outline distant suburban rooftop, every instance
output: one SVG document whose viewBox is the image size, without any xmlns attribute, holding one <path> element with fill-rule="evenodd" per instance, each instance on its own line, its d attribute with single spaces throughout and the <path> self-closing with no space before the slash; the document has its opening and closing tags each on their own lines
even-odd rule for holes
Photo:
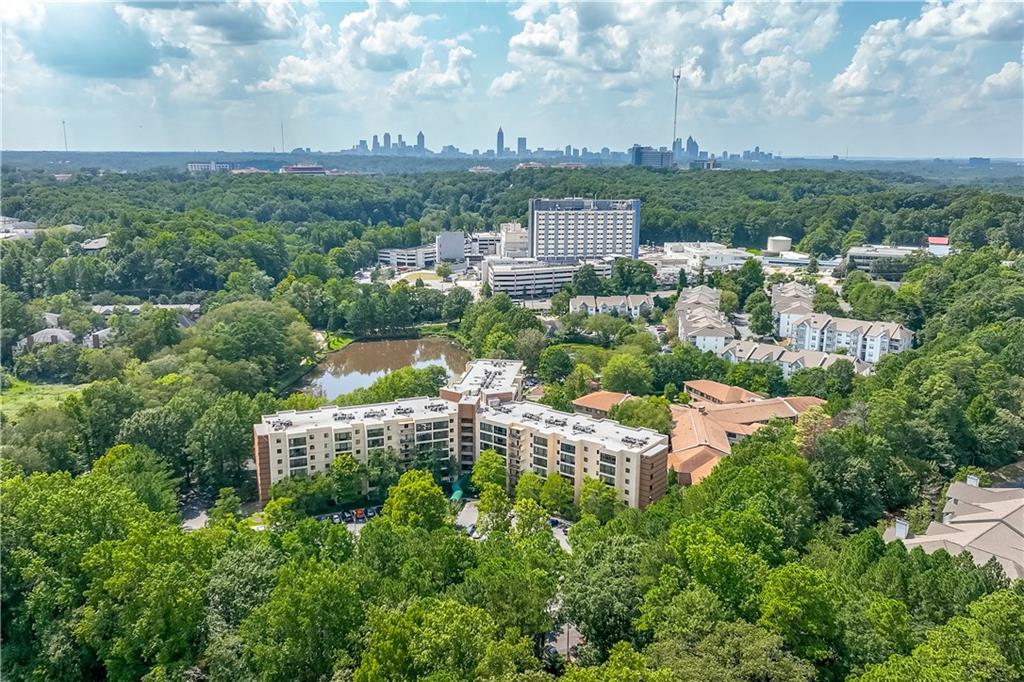
<svg viewBox="0 0 1024 682">
<path fill-rule="evenodd" d="M 954 482 L 949 488 L 941 522 L 932 521 L 925 532 L 919 536 L 908 533 L 906 538 L 900 538 L 907 548 L 921 547 L 927 554 L 941 548 L 953 555 L 966 551 L 972 556 L 976 564 L 981 565 L 995 557 L 1010 580 L 1024 578 L 1024 488 L 985 488 L 963 482 Z M 898 538 L 897 528 L 888 528 L 884 536 L 888 542 Z"/>
<path fill-rule="evenodd" d="M 926 239 L 929 245 L 949 245 L 949 237 L 934 236 L 930 236 Z"/>
<path fill-rule="evenodd" d="M 608 412 L 613 407 L 631 397 L 629 394 L 603 390 L 599 390 L 580 397 L 572 401 L 573 405 L 599 411 Z"/>
<path fill-rule="evenodd" d="M 736 403 L 762 399 L 763 396 L 740 387 L 705 379 L 697 379 L 683 382 L 684 387 L 706 395 L 721 403 Z"/>
</svg>

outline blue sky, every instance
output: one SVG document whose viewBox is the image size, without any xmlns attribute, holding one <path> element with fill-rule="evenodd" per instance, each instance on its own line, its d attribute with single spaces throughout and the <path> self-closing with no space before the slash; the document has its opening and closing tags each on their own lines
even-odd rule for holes
<svg viewBox="0 0 1024 682">
<path fill-rule="evenodd" d="M 980 155 L 1022 157 L 1024 2 L 678 3 L 401 3 L 231 2 L 35 3 L 13 0 L 3 4 L 3 149 L 61 149 L 61 121 L 66 119 L 70 147 L 85 150 L 267 150 L 280 145 L 280 122 L 284 120 L 286 145 L 337 151 L 386 130 L 412 138 L 422 129 L 431 148 L 451 143 L 465 150 L 493 148 L 497 125 L 503 126 L 507 146 L 524 134 L 531 146 L 623 149 L 636 142 L 658 146 L 671 143 L 672 67 L 682 69 L 679 134 L 716 153 L 760 146 L 783 154 L 918 157 Z"/>
</svg>

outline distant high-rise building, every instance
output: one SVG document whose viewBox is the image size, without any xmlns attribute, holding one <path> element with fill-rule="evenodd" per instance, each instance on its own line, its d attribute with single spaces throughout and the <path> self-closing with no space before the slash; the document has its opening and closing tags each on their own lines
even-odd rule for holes
<svg viewBox="0 0 1024 682">
<path fill-rule="evenodd" d="M 385 132 L 383 135 L 383 149 L 385 153 L 390 152 L 391 150 L 391 136 L 389 132 Z"/>
<path fill-rule="evenodd" d="M 531 199 L 529 203 L 529 222 L 530 256 L 545 261 L 563 262 L 612 255 L 636 258 L 638 252 L 641 202 L 637 200 L 599 200 L 575 198 L 568 198 L 560 200 Z"/>
<path fill-rule="evenodd" d="M 496 141 L 496 146 L 495 150 L 496 156 L 500 158 L 504 156 L 504 134 L 502 129 L 500 126 L 497 132 Z"/>
<path fill-rule="evenodd" d="M 359 152 L 363 153 L 367 153 L 368 151 L 367 141 L 364 139 L 360 139 L 357 148 Z"/>
<path fill-rule="evenodd" d="M 691 137 L 693 136 L 688 136 L 686 143 L 685 150 L 687 158 L 694 159 L 698 158 L 699 154 L 699 146 L 697 142 Z"/>
<path fill-rule="evenodd" d="M 418 150 L 423 151 L 425 150 L 425 139 L 424 135 L 421 130 L 417 135 L 416 142 L 416 146 Z"/>
<path fill-rule="evenodd" d="M 639 145 L 634 145 L 629 151 L 630 164 L 634 166 L 659 169 L 667 169 L 673 167 L 672 153 L 667 150 L 657 150 L 651 147 L 642 147 Z"/>
<path fill-rule="evenodd" d="M 572 149 L 571 145 L 567 145 L 565 146 L 564 155 L 567 157 L 571 157 L 572 153 Z"/>
<path fill-rule="evenodd" d="M 378 135 L 374 134 L 372 137 L 372 153 L 379 153 L 380 149 L 380 145 Z"/>
<path fill-rule="evenodd" d="M 723 159 L 727 159 L 729 158 L 729 154 L 728 151 L 723 151 L 722 154 L 721 158 Z"/>
<path fill-rule="evenodd" d="M 527 144 L 527 137 L 517 137 L 517 156 L 524 156 L 528 153 Z"/>
<path fill-rule="evenodd" d="M 402 134 L 398 134 L 397 139 L 398 146 L 399 148 L 403 148 L 405 147 L 405 143 L 403 139 L 403 135 Z"/>
<path fill-rule="evenodd" d="M 683 154 L 683 149 L 682 142 L 681 138 L 676 138 L 673 142 L 672 148 L 673 160 L 678 162 L 678 161 L 682 160 Z"/>
</svg>

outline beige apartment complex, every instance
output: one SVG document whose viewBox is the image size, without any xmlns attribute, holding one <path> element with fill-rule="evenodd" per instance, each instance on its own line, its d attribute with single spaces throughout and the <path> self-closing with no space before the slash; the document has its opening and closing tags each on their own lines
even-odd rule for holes
<svg viewBox="0 0 1024 682">
<path fill-rule="evenodd" d="M 598 478 L 618 491 L 622 502 L 639 508 L 659 498 L 665 492 L 669 438 L 653 431 L 622 426 L 616 422 L 560 412 L 532 403 L 522 402 L 522 362 L 501 360 L 478 360 L 471 363 L 463 375 L 441 390 L 439 398 L 414 398 L 379 404 L 350 407 L 327 406 L 313 411 L 288 411 L 266 416 L 254 428 L 254 446 L 260 501 L 267 501 L 273 484 L 292 476 L 307 476 L 327 471 L 335 456 L 348 452 L 358 461 L 366 464 L 371 450 L 392 448 L 400 464 L 408 467 L 422 450 L 435 456 L 442 475 L 450 479 L 470 470 L 480 451 L 493 447 L 506 461 L 511 485 L 527 470 L 543 476 L 561 475 L 571 482 L 578 495 L 585 477 Z"/>
</svg>

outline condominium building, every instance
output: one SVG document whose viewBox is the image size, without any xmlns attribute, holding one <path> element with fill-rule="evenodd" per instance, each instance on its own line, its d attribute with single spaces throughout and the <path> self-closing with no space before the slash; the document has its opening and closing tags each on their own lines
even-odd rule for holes
<svg viewBox="0 0 1024 682">
<path fill-rule="evenodd" d="M 870 374 L 872 366 L 854 356 L 810 350 L 794 350 L 785 347 L 748 341 L 734 341 L 727 344 L 717 354 L 724 359 L 732 363 L 747 362 L 769 362 L 779 366 L 785 379 L 789 379 L 798 370 L 808 368 L 827 368 L 840 361 L 851 362 L 855 372 L 859 374 Z"/>
<path fill-rule="evenodd" d="M 642 508 L 661 497 L 665 491 L 667 480 L 668 437 L 648 429 L 627 427 L 607 419 L 598 420 L 584 415 L 564 413 L 535 403 L 520 402 L 496 404 L 482 408 L 478 414 L 479 449 L 494 448 L 506 463 L 509 482 L 512 486 L 524 472 L 531 471 L 544 478 L 554 475 L 562 476 L 573 485 L 577 500 L 585 478 L 597 478 L 616 490 L 621 501 L 631 507 Z"/>
<path fill-rule="evenodd" d="M 444 475 L 451 476 L 450 458 L 455 446 L 457 404 L 440 398 L 419 397 L 386 403 L 348 407 L 328 406 L 309 411 L 283 411 L 264 417 L 254 428 L 254 444 L 258 489 L 261 502 L 269 499 L 270 486 L 289 477 L 302 477 L 328 471 L 335 456 L 350 453 L 359 463 L 366 464 L 371 450 L 393 449 L 400 464 L 409 465 L 419 450 L 431 450 L 438 459 Z"/>
<path fill-rule="evenodd" d="M 680 341 L 694 345 L 702 351 L 718 352 L 736 336 L 735 329 L 726 316 L 719 311 L 721 291 L 703 285 L 680 291 L 675 308 L 677 327 L 677 335 Z"/>
<path fill-rule="evenodd" d="M 488 284 L 493 293 L 505 293 L 515 299 L 543 298 L 558 292 L 565 284 L 570 283 L 578 270 L 584 265 L 589 264 L 593 266 L 599 277 L 610 277 L 614 258 L 606 258 L 589 261 L 562 263 L 552 263 L 533 258 L 525 259 L 501 258 L 494 255 L 483 259 L 481 266 L 481 279 Z"/>
<path fill-rule="evenodd" d="M 804 285 L 796 282 L 787 282 L 774 285 L 771 289 L 771 303 L 776 337 L 787 338 L 791 336 L 793 323 L 807 315 L 813 313 L 813 301 L 815 290 L 813 286 Z"/>
<path fill-rule="evenodd" d="M 887 354 L 909 349 L 913 342 L 913 332 L 898 323 L 877 321 L 872 322 L 843 318 L 838 318 L 823 314 L 810 314 L 793 321 L 790 336 L 794 350 L 808 350 L 832 353 L 842 349 L 863 362 L 875 363 Z"/>
<path fill-rule="evenodd" d="M 637 200 L 604 200 L 576 198 L 556 199 L 531 199 L 529 205 L 530 257 L 553 262 L 569 262 L 602 256 L 615 255 L 636 258 L 638 252 L 641 202 Z"/>
<path fill-rule="evenodd" d="M 522 363 L 517 361 L 476 360 L 436 398 L 413 398 L 379 404 L 350 407 L 327 406 L 311 411 L 286 411 L 263 417 L 254 427 L 254 448 L 260 501 L 269 499 L 271 485 L 292 476 L 307 476 L 328 471 L 333 459 L 340 454 L 349 454 L 365 465 L 371 451 L 391 448 L 400 465 L 407 467 L 426 452 L 433 456 L 443 476 L 451 478 L 470 469 L 481 451 L 493 447 L 505 461 L 512 486 L 520 474 L 530 469 L 542 476 L 561 475 L 570 480 L 578 496 L 585 478 L 594 477 L 617 489 L 621 500 L 631 506 L 642 507 L 664 494 L 666 482 L 668 438 L 653 431 L 622 426 L 615 422 L 559 412 L 534 403 L 519 402 L 522 396 Z"/>
<path fill-rule="evenodd" d="M 694 485 L 707 476 L 722 459 L 731 453 L 731 446 L 747 437 L 773 419 L 783 419 L 795 422 L 799 415 L 812 406 L 824 404 L 824 400 L 811 396 L 798 396 L 767 398 L 757 396 L 754 400 L 742 399 L 720 404 L 696 401 L 688 405 L 671 405 L 673 421 L 672 448 L 668 461 L 680 485 Z"/>
<path fill-rule="evenodd" d="M 1007 488 L 982 488 L 977 476 L 969 475 L 966 482 L 959 481 L 951 483 L 946 493 L 946 501 L 942 511 L 941 521 L 931 521 L 923 534 L 911 533 L 907 520 L 901 518 L 882 535 L 886 542 L 900 540 L 909 551 L 917 547 L 929 554 L 941 549 L 956 557 L 966 551 L 977 566 L 984 566 L 994 559 L 1002 568 L 1007 578 L 1014 580 L 1024 579 L 1024 552 L 1021 540 L 1024 535 L 1024 489 L 1019 487 Z"/>
<path fill-rule="evenodd" d="M 577 296 L 570 299 L 569 308 L 570 313 L 581 313 L 586 315 L 611 314 L 630 319 L 636 319 L 651 310 L 655 305 L 654 295 L 646 294 L 634 294 L 623 296 Z"/>
</svg>

